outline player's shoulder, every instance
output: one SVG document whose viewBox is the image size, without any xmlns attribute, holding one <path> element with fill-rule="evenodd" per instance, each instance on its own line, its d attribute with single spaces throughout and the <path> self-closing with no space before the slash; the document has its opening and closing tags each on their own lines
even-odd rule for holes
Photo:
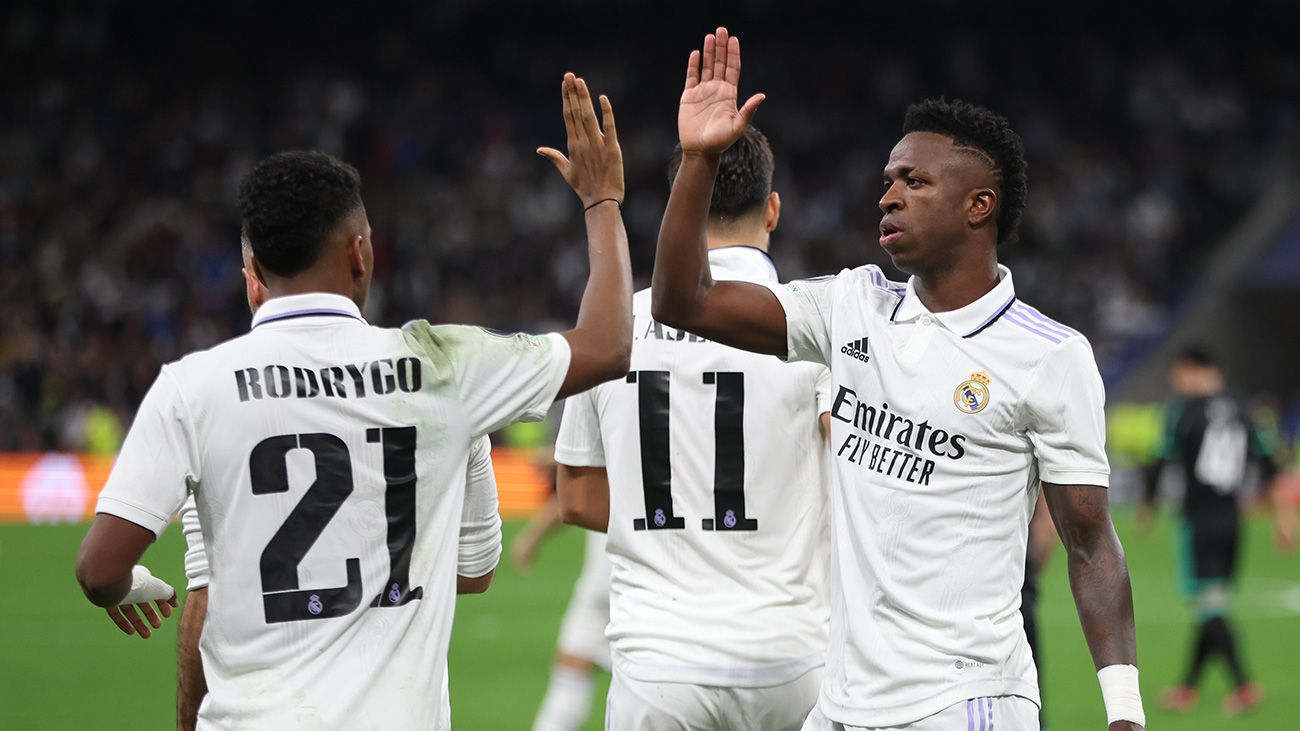
<svg viewBox="0 0 1300 731">
<path fill-rule="evenodd" d="M 875 290 L 901 298 L 906 291 L 906 282 L 891 280 L 877 264 L 867 264 L 848 270 L 844 270 L 841 275 L 850 274 L 854 281 Z"/>
<path fill-rule="evenodd" d="M 1050 317 L 1018 297 L 1007 308 L 1003 314 L 1003 319 L 1027 339 L 1044 342 L 1053 345 L 1060 345 L 1068 341 L 1077 340 L 1086 343 L 1086 338 L 1077 330 Z"/>
<path fill-rule="evenodd" d="M 422 319 L 409 321 L 403 325 L 400 331 L 407 341 L 428 348 L 443 350 L 480 346 L 485 343 L 500 342 L 521 342 L 525 344 L 538 345 L 544 338 L 525 333 L 503 331 L 476 325 L 450 324 L 437 324 Z"/>
<path fill-rule="evenodd" d="M 864 290 L 896 299 L 902 298 L 906 290 L 906 283 L 892 280 L 887 277 L 880 267 L 874 264 L 868 264 L 849 269 L 845 268 L 836 274 L 794 280 L 784 285 L 793 292 L 798 293 L 806 289 L 860 293 Z"/>
<path fill-rule="evenodd" d="M 218 371 L 227 365 L 242 361 L 248 352 L 257 352 L 258 348 L 254 341 L 254 332 L 249 332 L 224 341 L 205 349 L 193 351 L 174 361 L 164 364 L 160 371 L 181 385 L 195 380 L 204 381 L 210 378 L 211 374 Z"/>
<path fill-rule="evenodd" d="M 400 331 L 407 347 L 436 368 L 443 366 L 451 367 L 460 362 L 488 352 L 509 356 L 511 351 L 525 352 L 538 351 L 549 347 L 551 336 L 541 336 L 518 332 L 506 332 L 473 325 L 449 324 L 434 324 L 424 320 L 412 320 L 403 325 Z"/>
<path fill-rule="evenodd" d="M 1016 298 L 1002 313 L 997 321 L 1002 325 L 1001 330 L 1011 342 L 1010 346 L 1023 355 L 1029 355 L 1032 360 L 1040 361 L 1050 357 L 1054 360 L 1078 360 L 1095 363 L 1091 345 L 1087 338 L 1077 330 L 1050 317 L 1031 305 Z"/>
</svg>

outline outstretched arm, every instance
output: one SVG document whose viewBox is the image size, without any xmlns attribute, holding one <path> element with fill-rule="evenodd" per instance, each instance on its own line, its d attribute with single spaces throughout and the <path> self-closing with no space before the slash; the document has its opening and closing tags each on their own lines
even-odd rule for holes
<svg viewBox="0 0 1300 731">
<path fill-rule="evenodd" d="M 1043 488 L 1050 514 L 1067 551 L 1070 582 L 1085 638 L 1097 669 L 1101 670 L 1113 666 L 1136 666 L 1136 639 L 1131 585 L 1124 552 L 1113 526 L 1108 508 L 1108 492 L 1105 487 L 1087 485 L 1061 485 L 1044 483 Z M 1111 731 L 1140 729 L 1139 719 L 1114 720 L 1110 725 Z"/>
<path fill-rule="evenodd" d="M 741 108 L 737 108 L 740 61 L 739 40 L 721 27 L 705 38 L 703 51 L 693 51 L 689 58 L 685 89 L 680 101 L 678 126 L 683 155 L 661 226 L 652 283 L 652 314 L 656 320 L 741 349 L 782 356 L 788 354 L 785 314 L 776 297 L 763 286 L 741 282 L 714 282 L 708 268 L 706 227 L 712 190 L 722 153 L 742 135 L 764 97 L 755 94 Z"/>
<path fill-rule="evenodd" d="M 630 362 L 632 284 L 627 239 L 621 214 L 624 191 L 622 158 L 611 104 L 606 96 L 600 97 L 604 131 L 599 123 L 585 82 L 569 72 L 562 83 L 563 106 L 569 157 L 554 148 L 539 148 L 537 152 L 551 161 L 580 198 L 585 211 L 591 272 L 581 302 L 576 327 L 563 333 L 571 349 L 569 371 L 556 396 L 557 400 L 626 374 Z"/>
</svg>

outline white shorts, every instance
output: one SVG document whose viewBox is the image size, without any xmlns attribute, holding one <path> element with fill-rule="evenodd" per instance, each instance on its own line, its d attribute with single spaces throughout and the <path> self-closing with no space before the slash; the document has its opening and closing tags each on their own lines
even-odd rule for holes
<svg viewBox="0 0 1300 731">
<path fill-rule="evenodd" d="M 614 671 L 607 702 L 605 729 L 612 731 L 798 731 L 818 698 L 824 669 L 818 666 L 787 684 L 756 688 L 734 688 L 674 683 L 642 682 Z"/>
<path fill-rule="evenodd" d="M 584 564 L 562 621 L 557 647 L 560 653 L 586 659 L 608 670 L 610 666 L 610 651 L 606 630 L 610 620 L 609 609 L 610 563 L 605 551 L 606 534 L 587 531 Z"/>
<path fill-rule="evenodd" d="M 820 708 L 813 709 L 801 731 L 994 731 L 1039 731 L 1039 706 L 1030 700 L 1019 696 L 1000 696 L 970 699 L 956 703 L 935 714 L 911 723 L 886 727 L 864 727 L 852 726 L 830 721 L 823 715 Z"/>
</svg>

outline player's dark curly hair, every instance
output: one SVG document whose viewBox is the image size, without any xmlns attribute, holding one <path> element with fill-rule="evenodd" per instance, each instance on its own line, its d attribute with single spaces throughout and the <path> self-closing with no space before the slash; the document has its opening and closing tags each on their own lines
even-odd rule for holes
<svg viewBox="0 0 1300 731">
<path fill-rule="evenodd" d="M 998 218 L 998 245 L 1011 244 L 1017 240 L 1027 193 L 1027 164 L 1021 139 L 1011 127 L 1007 119 L 987 109 L 958 100 L 949 101 L 941 97 L 908 106 L 903 127 L 903 134 L 914 132 L 932 132 L 951 137 L 957 146 L 971 149 L 985 159 L 993 168 L 999 179 L 1000 188 Z"/>
<path fill-rule="evenodd" d="M 275 275 L 289 277 L 306 270 L 318 259 L 329 233 L 341 219 L 362 206 L 360 177 L 356 169 L 330 155 L 314 151 L 291 151 L 278 153 L 265 159 L 242 179 L 239 190 L 239 205 L 242 235 L 247 239 L 259 264 Z"/>
<path fill-rule="evenodd" d="M 774 156 L 766 136 L 751 124 L 741 137 L 723 153 L 713 191 L 710 206 L 710 217 L 734 218 L 765 205 L 772 190 L 772 182 L 774 171 Z M 679 144 L 674 149 L 668 172 L 668 179 L 671 186 L 681 163 L 682 151 Z"/>
</svg>

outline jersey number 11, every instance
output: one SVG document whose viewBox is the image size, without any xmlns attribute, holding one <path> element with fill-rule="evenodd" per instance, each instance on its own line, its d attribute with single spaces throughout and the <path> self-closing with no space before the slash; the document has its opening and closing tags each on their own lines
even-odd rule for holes
<svg viewBox="0 0 1300 731">
<path fill-rule="evenodd" d="M 715 434 L 714 517 L 702 520 L 703 530 L 732 531 L 757 531 L 757 519 L 746 517 L 744 493 L 744 374 L 740 372 L 704 372 L 703 383 L 716 386 L 714 430 Z M 685 528 L 685 519 L 674 514 L 672 498 L 669 431 L 669 394 L 670 374 L 666 371 L 635 371 L 627 374 L 627 382 L 637 384 L 638 390 L 641 459 L 646 517 L 634 519 L 634 530 L 669 530 Z"/>
</svg>

